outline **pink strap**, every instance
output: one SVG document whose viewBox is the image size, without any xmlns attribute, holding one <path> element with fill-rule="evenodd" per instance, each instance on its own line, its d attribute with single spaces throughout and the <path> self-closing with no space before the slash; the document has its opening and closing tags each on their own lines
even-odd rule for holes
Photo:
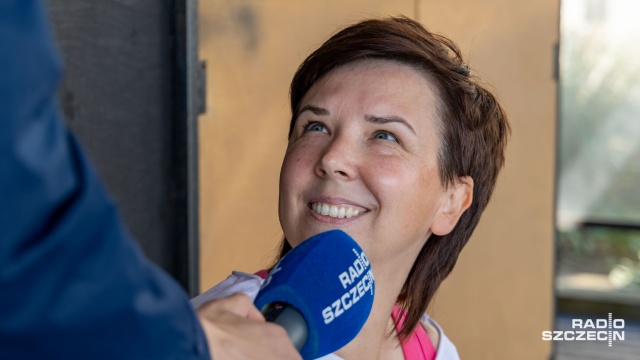
<svg viewBox="0 0 640 360">
<path fill-rule="evenodd" d="M 401 344 L 405 359 L 408 360 L 434 360 L 436 356 L 436 352 L 430 338 L 424 328 L 419 324 L 408 338 Z M 392 313 L 392 317 L 397 325 L 396 330 L 400 331 L 405 322 L 406 314 L 400 306 L 395 304 Z"/>
<path fill-rule="evenodd" d="M 269 273 L 268 271 L 263 269 L 256 272 L 255 275 L 259 276 L 260 277 L 264 280 L 268 277 Z"/>
</svg>

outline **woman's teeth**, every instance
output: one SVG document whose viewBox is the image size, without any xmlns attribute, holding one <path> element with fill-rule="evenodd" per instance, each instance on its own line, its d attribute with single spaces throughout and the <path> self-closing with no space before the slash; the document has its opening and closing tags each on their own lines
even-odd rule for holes
<svg viewBox="0 0 640 360">
<path fill-rule="evenodd" d="M 331 217 L 338 218 L 350 218 L 358 215 L 361 211 L 348 206 L 341 206 L 331 205 L 324 203 L 318 203 L 320 202 L 311 204 L 312 210 L 318 214 Z"/>
</svg>

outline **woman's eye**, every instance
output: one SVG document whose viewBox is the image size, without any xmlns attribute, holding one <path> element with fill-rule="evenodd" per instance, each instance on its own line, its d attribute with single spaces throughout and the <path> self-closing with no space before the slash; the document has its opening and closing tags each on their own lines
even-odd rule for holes
<svg viewBox="0 0 640 360">
<path fill-rule="evenodd" d="M 323 132 L 328 133 L 328 131 L 325 126 L 320 123 L 316 122 L 311 122 L 313 123 L 308 124 L 305 129 L 305 132 L 311 132 L 309 131 L 318 132 Z"/>
<path fill-rule="evenodd" d="M 379 131 L 374 134 L 374 139 L 378 139 L 383 140 L 398 142 L 399 144 L 399 140 L 392 134 L 388 132 L 384 131 Z"/>
</svg>

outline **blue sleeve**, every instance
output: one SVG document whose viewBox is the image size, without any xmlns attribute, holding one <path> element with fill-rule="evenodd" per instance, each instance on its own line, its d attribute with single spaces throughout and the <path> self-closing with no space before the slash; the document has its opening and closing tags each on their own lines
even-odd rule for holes
<svg viewBox="0 0 640 360">
<path fill-rule="evenodd" d="M 51 38 L 44 8 L 41 0 L 0 0 L 0 359 L 209 359 L 208 348 L 201 327 L 185 293 L 171 278 L 145 258 L 124 227 L 115 207 L 78 144 L 62 124 L 55 96 L 60 70 L 60 63 Z"/>
</svg>

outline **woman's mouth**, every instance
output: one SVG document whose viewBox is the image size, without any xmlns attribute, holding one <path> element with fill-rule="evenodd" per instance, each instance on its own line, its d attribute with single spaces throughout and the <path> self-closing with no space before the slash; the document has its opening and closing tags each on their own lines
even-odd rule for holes
<svg viewBox="0 0 640 360">
<path fill-rule="evenodd" d="M 337 205 L 320 202 L 314 202 L 307 205 L 312 210 L 317 214 L 334 218 L 351 218 L 363 213 L 367 211 L 366 209 L 350 205 L 344 204 Z"/>
</svg>

